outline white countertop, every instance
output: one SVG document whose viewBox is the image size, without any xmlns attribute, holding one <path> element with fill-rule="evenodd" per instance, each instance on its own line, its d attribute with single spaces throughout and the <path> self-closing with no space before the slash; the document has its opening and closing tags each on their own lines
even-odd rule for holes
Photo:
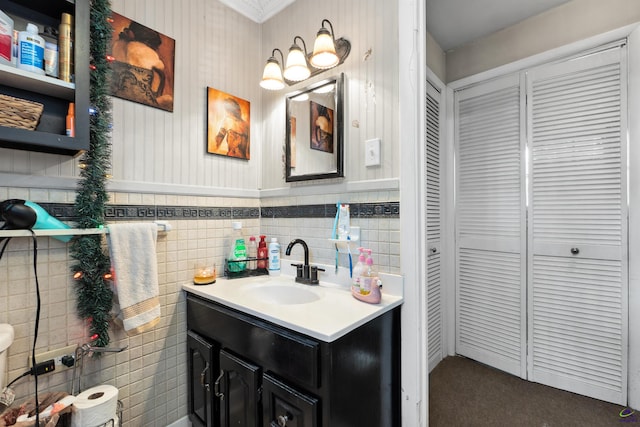
<svg viewBox="0 0 640 427">
<path fill-rule="evenodd" d="M 184 284 L 183 290 L 201 297 L 221 304 L 326 342 L 331 342 L 384 313 L 402 304 L 402 280 L 401 276 L 381 275 L 383 282 L 382 301 L 378 304 L 371 304 L 359 301 L 352 296 L 349 288 L 331 283 L 321 281 L 319 285 L 313 286 L 296 283 L 293 276 L 280 275 L 275 277 L 271 276 L 260 276 L 234 279 L 220 278 L 214 284 L 208 285 Z M 287 294 L 309 296 L 316 300 L 310 302 L 281 304 L 271 298 L 267 290 L 269 286 L 275 286 L 274 293 L 279 289 Z M 292 287 L 289 292 L 281 286 Z M 384 291 L 388 286 L 389 292 Z"/>
</svg>

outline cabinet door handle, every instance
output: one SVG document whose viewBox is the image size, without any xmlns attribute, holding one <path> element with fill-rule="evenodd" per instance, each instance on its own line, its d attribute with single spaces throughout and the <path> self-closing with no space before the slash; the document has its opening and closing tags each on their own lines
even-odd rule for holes
<svg viewBox="0 0 640 427">
<path fill-rule="evenodd" d="M 220 398 L 220 400 L 224 400 L 224 393 L 220 392 L 220 382 L 222 379 L 224 375 L 224 371 L 220 369 L 220 374 L 218 378 L 216 380 L 214 384 L 214 393 L 216 397 Z"/>
<path fill-rule="evenodd" d="M 277 422 L 279 427 L 286 427 L 287 421 L 294 419 L 292 418 L 294 417 L 290 414 L 288 413 L 285 415 L 279 415 L 277 418 Z"/>
<path fill-rule="evenodd" d="M 570 249 L 572 255 L 578 255 L 580 251 L 579 248 L 575 247 Z"/>
<path fill-rule="evenodd" d="M 200 375 L 200 383 L 203 388 L 208 392 L 210 391 L 210 387 L 209 383 L 205 383 L 206 376 L 206 372 L 207 372 L 209 368 L 209 364 L 207 361 L 206 364 Z"/>
<path fill-rule="evenodd" d="M 430 251 L 432 254 L 436 254 L 437 253 L 437 249 L 436 247 L 432 247 L 431 246 Z"/>
</svg>

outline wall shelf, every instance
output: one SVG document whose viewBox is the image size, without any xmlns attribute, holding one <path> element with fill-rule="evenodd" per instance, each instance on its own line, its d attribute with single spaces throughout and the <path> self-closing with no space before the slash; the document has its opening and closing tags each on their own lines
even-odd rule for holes
<svg viewBox="0 0 640 427">
<path fill-rule="evenodd" d="M 47 76 L 29 72 L 4 64 L 0 64 L 0 94 L 43 104 L 43 111 L 35 131 L 5 126 L 0 126 L 0 147 L 4 148 L 73 156 L 90 149 L 89 132 L 90 120 L 89 109 L 90 70 L 89 66 L 90 20 L 90 1 L 52 0 L 0 0 L 0 10 L 13 18 L 16 24 L 15 30 L 23 30 L 27 22 L 37 24 L 41 32 L 45 26 L 58 28 L 63 13 L 72 14 L 74 23 L 73 56 L 73 83 Z M 66 117 L 70 102 L 75 102 L 75 137 L 66 136 Z"/>
<path fill-rule="evenodd" d="M 37 237 L 70 236 L 68 235 L 76 236 L 85 235 L 108 234 L 108 227 L 98 228 L 79 229 L 75 228 L 65 229 L 49 229 L 33 230 Z M 32 235 L 29 230 L 0 230 L 0 238 L 25 237 L 31 237 Z M 155 222 L 158 226 L 158 232 L 168 232 L 172 230 L 171 224 L 159 221 Z"/>
<path fill-rule="evenodd" d="M 71 102 L 75 101 L 75 84 L 51 77 L 25 71 L 8 65 L 0 64 L 0 85 L 4 85 L 34 92 L 58 98 L 64 99 Z"/>
</svg>

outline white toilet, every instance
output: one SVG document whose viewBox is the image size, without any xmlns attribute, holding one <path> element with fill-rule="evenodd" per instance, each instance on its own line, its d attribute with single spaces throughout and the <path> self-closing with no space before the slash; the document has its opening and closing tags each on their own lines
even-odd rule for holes
<svg viewBox="0 0 640 427">
<path fill-rule="evenodd" d="M 5 375 L 7 371 L 7 355 L 9 346 L 13 343 L 14 337 L 14 330 L 12 326 L 8 324 L 0 324 L 0 392 L 5 386 L 6 379 Z"/>
</svg>

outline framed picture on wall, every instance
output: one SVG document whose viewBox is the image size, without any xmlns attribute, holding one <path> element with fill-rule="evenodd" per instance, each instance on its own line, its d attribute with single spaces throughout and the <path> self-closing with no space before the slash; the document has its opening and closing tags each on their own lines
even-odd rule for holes
<svg viewBox="0 0 640 427">
<path fill-rule="evenodd" d="M 323 151 L 329 153 L 333 153 L 334 149 L 334 135 L 333 131 L 334 127 L 334 110 L 313 101 L 310 101 L 310 124 L 311 122 L 310 148 L 316 150 Z"/>
<path fill-rule="evenodd" d="M 112 71 L 110 83 L 110 91 L 113 96 L 172 112 L 173 111 L 174 83 L 175 40 L 130 19 L 116 13 L 112 11 L 111 22 L 113 28 L 111 50 L 114 59 L 110 65 Z"/>
<path fill-rule="evenodd" d="M 222 155 L 244 159 L 250 159 L 250 102 L 216 89 L 207 87 L 207 153 Z"/>
</svg>

